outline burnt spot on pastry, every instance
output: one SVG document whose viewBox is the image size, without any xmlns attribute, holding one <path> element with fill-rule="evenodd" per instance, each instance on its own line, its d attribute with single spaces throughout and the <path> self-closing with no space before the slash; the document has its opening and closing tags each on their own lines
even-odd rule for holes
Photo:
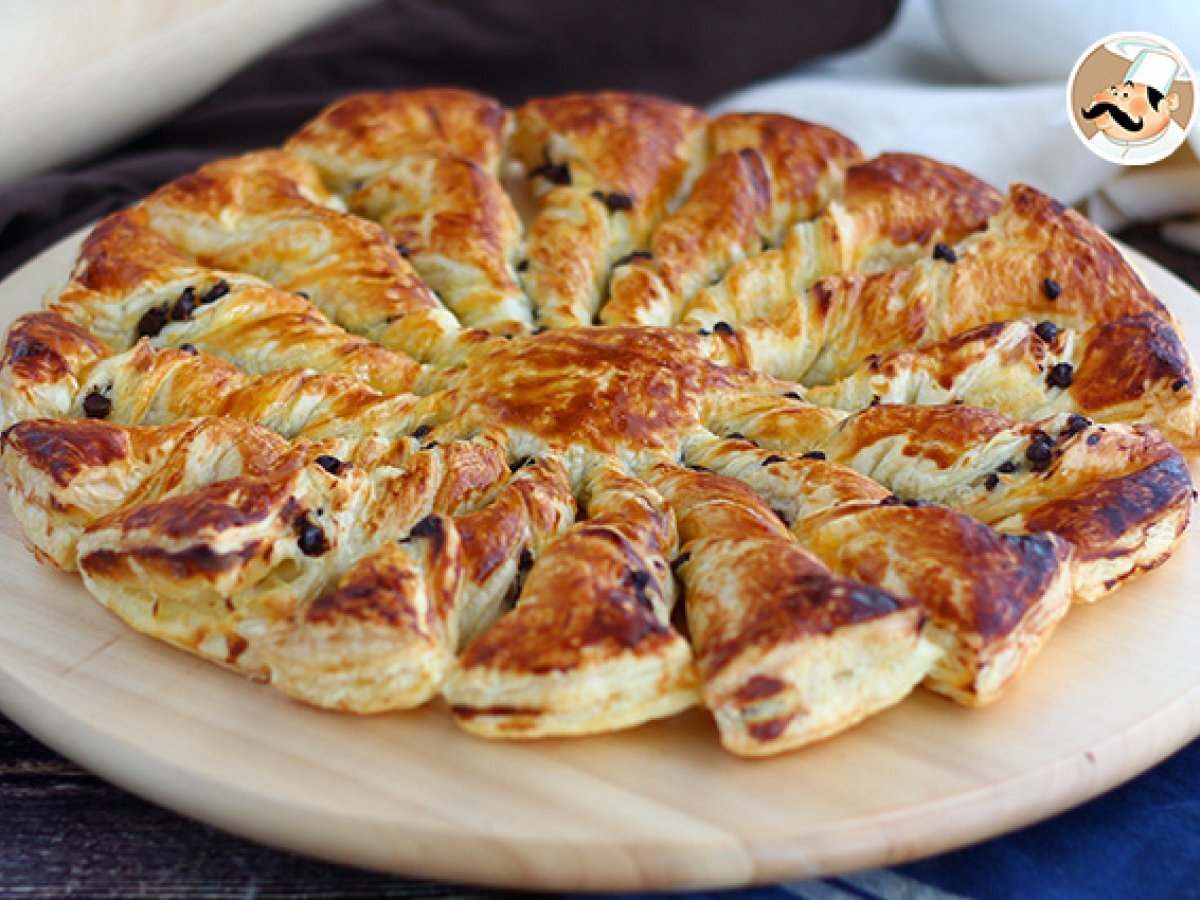
<svg viewBox="0 0 1200 900">
<path fill-rule="evenodd" d="M 523 468 L 532 464 L 533 460 L 531 457 L 523 456 L 509 463 L 509 472 L 515 474 Z"/>
<path fill-rule="evenodd" d="M 169 316 L 166 304 L 147 309 L 137 323 L 135 331 L 137 336 L 151 338 L 156 337 L 168 323 Z"/>
<path fill-rule="evenodd" d="M 85 416 L 90 419 L 106 419 L 112 409 L 112 400 L 96 387 L 85 396 L 82 406 Z"/>
<path fill-rule="evenodd" d="M 317 523 L 313 521 L 310 513 L 306 511 L 294 521 L 293 526 L 297 536 L 297 545 L 304 555 L 315 557 L 323 555 L 329 550 L 328 542 L 325 533 Z"/>
<path fill-rule="evenodd" d="M 1162 520 L 1166 511 L 1186 507 L 1190 501 L 1192 485 L 1187 465 L 1180 454 L 1163 442 L 1159 449 L 1160 458 L 1148 466 L 1123 477 L 1106 479 L 1089 485 L 1073 495 L 1044 504 L 1027 515 L 1023 526 L 1028 530 L 1054 532 L 1075 544 L 1076 552 L 1090 558 L 1100 558 L 1110 555 L 1119 556 L 1127 552 L 1122 545 L 1130 533 Z M 1185 521 L 1181 518 L 1178 527 L 1182 528 Z"/>
<path fill-rule="evenodd" d="M 956 251 L 948 244 L 944 242 L 937 242 L 934 247 L 932 255 L 934 259 L 943 261 L 952 264 L 957 262 L 958 258 Z"/>
<path fill-rule="evenodd" d="M 1046 382 L 1049 387 L 1065 389 L 1070 387 L 1073 381 L 1074 369 L 1071 364 L 1064 362 L 1060 362 L 1051 367 L 1046 377 Z"/>
<path fill-rule="evenodd" d="M 1191 376 L 1187 353 L 1174 329 L 1160 316 L 1147 314 L 1123 317 L 1100 325 L 1091 330 L 1080 362 L 1074 374 L 1072 393 L 1081 407 L 1088 410 L 1100 410 L 1119 405 L 1141 396 L 1153 385 L 1171 386 L 1180 381 L 1187 383 Z"/>
<path fill-rule="evenodd" d="M 177 580 L 199 577 L 211 579 L 242 567 L 261 551 L 260 541 L 252 541 L 239 549 L 226 552 L 219 552 L 204 544 L 173 551 L 151 546 L 134 548 L 122 551 L 106 549 L 93 551 L 80 558 L 79 567 L 93 577 L 114 578 L 143 577 L 147 570 L 158 570 Z"/>
<path fill-rule="evenodd" d="M 129 442 L 126 432 L 119 427 L 96 421 L 66 419 L 68 420 L 29 420 L 16 423 L 4 432 L 2 443 L 5 449 L 11 447 L 22 455 L 29 464 L 47 473 L 61 487 L 68 487 L 75 475 L 88 469 L 110 465 L 126 457 L 129 452 Z"/>
<path fill-rule="evenodd" d="M 523 274 L 529 271 L 530 263 L 528 259 L 522 259 L 516 264 L 515 268 L 516 272 Z"/>
<path fill-rule="evenodd" d="M 1042 289 L 1046 298 L 1052 301 L 1057 300 L 1061 294 L 1061 287 L 1058 282 L 1051 278 L 1045 278 L 1042 283 Z"/>
</svg>

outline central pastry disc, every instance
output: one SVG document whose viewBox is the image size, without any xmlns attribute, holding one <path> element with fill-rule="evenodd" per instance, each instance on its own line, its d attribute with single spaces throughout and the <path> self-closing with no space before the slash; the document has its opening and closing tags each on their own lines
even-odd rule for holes
<svg viewBox="0 0 1200 900">
<path fill-rule="evenodd" d="M 665 448 L 671 446 L 678 435 L 700 424 L 704 401 L 715 393 L 760 376 L 714 362 L 705 355 L 702 337 L 676 329 L 651 327 L 593 327 L 556 330 L 509 340 L 492 353 L 472 363 L 460 386 L 466 416 L 474 422 L 498 424 L 532 433 L 556 448 L 582 443 L 596 450 Z"/>
</svg>

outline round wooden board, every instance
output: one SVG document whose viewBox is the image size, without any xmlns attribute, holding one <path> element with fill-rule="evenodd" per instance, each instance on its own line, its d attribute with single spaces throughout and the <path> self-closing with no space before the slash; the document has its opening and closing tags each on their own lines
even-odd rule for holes
<svg viewBox="0 0 1200 900">
<path fill-rule="evenodd" d="M 1074 609 L 1040 657 L 1004 699 L 985 710 L 969 711 L 923 691 L 846 735 L 781 758 L 750 763 L 720 750 L 714 728 L 701 710 L 614 736 L 523 744 L 485 742 L 458 731 L 438 703 L 417 712 L 359 718 L 317 711 L 133 632 L 91 600 L 76 579 L 39 565 L 25 548 L 6 503 L 0 513 L 0 621 L 0 707 L 35 736 L 116 783 L 179 812 L 263 842 L 342 862 L 400 873 L 515 887 L 557 889 L 665 889 L 780 881 L 899 862 L 977 841 L 1063 810 L 1136 775 L 1200 732 L 1200 606 L 1192 601 L 1200 575 L 1200 529 L 1194 528 L 1171 562 L 1093 607 Z M 6 323 L 64 280 L 79 237 L 57 245 L 0 284 L 0 320 Z M 1200 334 L 1200 295 L 1151 262 L 1138 258 L 1142 271 L 1192 335 Z"/>
</svg>

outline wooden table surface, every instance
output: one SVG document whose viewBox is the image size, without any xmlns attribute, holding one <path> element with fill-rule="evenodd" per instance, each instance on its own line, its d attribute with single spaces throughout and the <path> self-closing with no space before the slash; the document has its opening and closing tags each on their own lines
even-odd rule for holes
<svg viewBox="0 0 1200 900">
<path fill-rule="evenodd" d="M 44 747 L 0 715 L 0 892 L 24 896 L 155 897 L 261 897 L 284 896 L 331 897 L 485 897 L 514 896 L 367 873 L 268 849 L 167 812 L 111 786 Z M 1130 227 L 1118 235 L 1200 289 L 1200 257 L 1163 245 L 1153 225 Z"/>
</svg>

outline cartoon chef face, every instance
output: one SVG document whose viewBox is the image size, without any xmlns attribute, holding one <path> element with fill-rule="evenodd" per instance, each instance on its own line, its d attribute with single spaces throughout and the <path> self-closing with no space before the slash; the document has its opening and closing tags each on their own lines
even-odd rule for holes
<svg viewBox="0 0 1200 900">
<path fill-rule="evenodd" d="M 1157 137 L 1169 127 L 1172 111 L 1179 108 L 1180 96 L 1173 92 L 1165 96 L 1156 86 L 1126 80 L 1123 84 L 1115 84 L 1093 95 L 1091 105 L 1080 112 L 1085 119 L 1094 121 L 1098 129 L 1112 139 L 1122 141 L 1147 141 Z"/>
</svg>

